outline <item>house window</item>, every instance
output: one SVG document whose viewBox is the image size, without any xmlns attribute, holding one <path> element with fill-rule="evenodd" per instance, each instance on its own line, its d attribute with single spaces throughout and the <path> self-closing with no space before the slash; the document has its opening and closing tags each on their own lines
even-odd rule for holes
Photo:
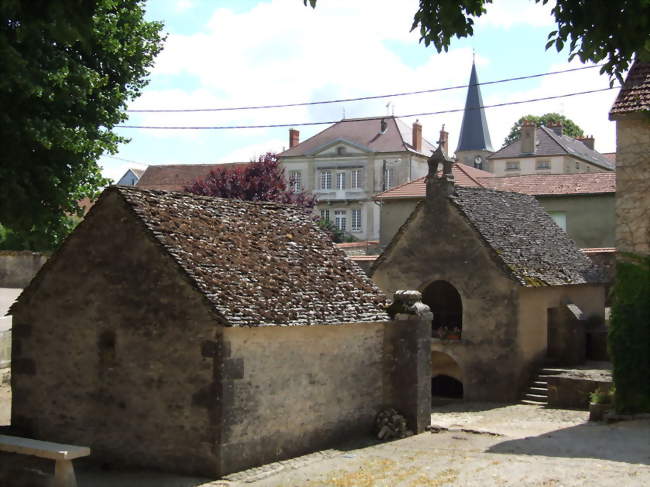
<svg viewBox="0 0 650 487">
<path fill-rule="evenodd" d="M 576 161 L 575 165 L 575 169 L 578 170 L 580 170 L 580 162 Z"/>
<path fill-rule="evenodd" d="M 294 171 L 289 171 L 289 180 L 290 188 L 296 193 L 302 191 L 302 175 L 301 171 Z"/>
<path fill-rule="evenodd" d="M 384 180 L 384 190 L 387 190 L 394 186 L 395 182 L 395 168 L 387 168 L 385 169 Z"/>
<path fill-rule="evenodd" d="M 354 189 L 358 189 L 362 187 L 361 184 L 361 170 L 359 169 L 355 169 L 351 171 L 351 187 Z"/>
<path fill-rule="evenodd" d="M 520 168 L 520 162 L 518 161 L 506 161 L 506 171 L 510 171 L 519 170 Z"/>
<path fill-rule="evenodd" d="M 361 219 L 361 210 L 359 209 L 353 209 L 351 215 L 351 230 L 354 232 L 360 232 L 362 228 Z"/>
<path fill-rule="evenodd" d="M 337 172 L 336 177 L 336 189 L 339 190 L 344 190 L 345 188 L 345 184 L 346 176 L 345 172 Z"/>
<path fill-rule="evenodd" d="M 337 154 L 340 155 L 344 155 L 346 152 L 346 148 L 343 146 L 338 146 L 336 150 Z"/>
<path fill-rule="evenodd" d="M 566 231 L 566 213 L 564 212 L 549 212 L 549 214 L 553 220 L 562 230 Z"/>
<path fill-rule="evenodd" d="M 330 222 L 330 210 L 328 209 L 321 209 L 320 212 L 320 216 L 321 220 Z"/>
<path fill-rule="evenodd" d="M 324 190 L 331 189 L 332 189 L 332 172 L 329 170 L 324 170 L 320 171 L 320 189 Z"/>
<path fill-rule="evenodd" d="M 537 160 L 536 163 L 536 170 L 546 170 L 551 169 L 551 164 L 550 160 Z"/>
<path fill-rule="evenodd" d="M 346 231 L 347 221 L 347 212 L 344 210 L 335 210 L 334 214 L 335 216 L 335 227 L 341 231 Z"/>
</svg>

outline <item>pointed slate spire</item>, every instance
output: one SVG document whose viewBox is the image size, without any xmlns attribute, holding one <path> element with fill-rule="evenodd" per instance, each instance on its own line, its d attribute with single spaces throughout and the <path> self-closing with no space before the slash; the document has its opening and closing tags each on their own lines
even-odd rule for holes
<svg viewBox="0 0 650 487">
<path fill-rule="evenodd" d="M 457 151 L 485 150 L 489 151 L 493 151 L 484 109 L 480 108 L 483 104 L 475 64 L 473 61 L 465 107 Z"/>
</svg>

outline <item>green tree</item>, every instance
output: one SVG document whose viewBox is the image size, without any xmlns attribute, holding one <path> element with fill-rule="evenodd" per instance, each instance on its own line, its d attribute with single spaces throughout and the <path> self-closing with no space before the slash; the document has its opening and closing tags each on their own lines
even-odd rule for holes
<svg viewBox="0 0 650 487">
<path fill-rule="evenodd" d="M 557 29 L 551 32 L 548 37 L 547 49 L 554 45 L 559 52 L 568 44 L 570 60 L 577 56 L 582 62 L 591 61 L 598 63 L 606 61 L 600 71 L 616 77 L 622 82 L 622 74 L 629 66 L 635 54 L 641 57 L 642 61 L 650 61 L 650 2 L 646 0 L 617 0 L 607 1 L 557 0 L 552 12 L 557 24 Z M 493 0 L 420 0 L 418 9 L 415 14 L 411 30 L 419 29 L 421 42 L 428 46 L 432 42 L 438 52 L 447 51 L 453 37 L 463 38 L 473 35 L 474 20 L 486 12 L 486 6 Z M 314 8 L 318 0 L 303 0 L 305 5 L 310 4 Z M 536 3 L 546 4 L 549 0 L 535 0 Z"/>
<path fill-rule="evenodd" d="M 521 135 L 521 128 L 524 121 L 533 121 L 538 126 L 547 126 L 558 123 L 562 123 L 563 127 L 563 133 L 571 137 L 584 137 L 584 132 L 576 123 L 562 115 L 557 113 L 548 113 L 541 116 L 527 115 L 520 118 L 512 127 L 509 134 L 504 141 L 503 146 L 506 146 L 519 139 Z"/>
<path fill-rule="evenodd" d="M 0 138 L 3 149 L 0 153 L 0 224 L 27 248 L 38 250 L 55 246 L 71 228 L 70 216 L 82 214 L 77 202 L 85 197 L 94 198 L 101 187 L 109 182 L 101 176 L 97 161 L 102 152 L 115 153 L 119 143 L 127 141 L 113 132 L 114 127 L 125 120 L 127 103 L 138 95 L 147 82 L 147 73 L 162 46 L 161 23 L 144 21 L 144 0 L 38 0 L 22 1 L 0 0 Z"/>
</svg>

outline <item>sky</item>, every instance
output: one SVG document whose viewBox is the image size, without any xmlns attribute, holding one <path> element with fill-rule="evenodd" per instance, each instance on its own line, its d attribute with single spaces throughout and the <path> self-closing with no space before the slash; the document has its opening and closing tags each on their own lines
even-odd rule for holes
<svg viewBox="0 0 650 487">
<path fill-rule="evenodd" d="M 140 97 L 130 102 L 129 109 L 181 109 L 234 107 L 309 102 L 467 85 L 474 58 L 480 83 L 583 66 L 577 59 L 569 63 L 567 51 L 545 50 L 547 35 L 556 27 L 550 12 L 554 1 L 544 6 L 528 0 L 495 0 L 486 14 L 476 20 L 473 38 L 453 39 L 449 51 L 438 54 L 434 47 L 419 42 L 418 32 L 409 32 L 418 0 L 319 0 L 316 9 L 303 6 L 303 0 L 148 0 L 146 19 L 162 21 L 168 38 L 149 76 L 150 81 Z M 214 163 L 248 161 L 268 151 L 279 152 L 288 147 L 288 127 L 223 130 L 165 130 L 116 128 L 117 133 L 130 139 L 113 155 L 100 158 L 104 176 L 117 180 L 130 167 L 143 168 L 150 164 Z M 448 91 L 363 101 L 259 110 L 174 113 L 131 113 L 125 125 L 166 126 L 211 126 L 287 124 L 300 130 L 301 142 L 329 125 L 301 126 L 296 124 L 392 114 L 399 116 L 464 108 L 466 88 Z M 614 90 L 553 100 L 485 109 L 494 150 L 500 148 L 513 123 L 523 115 L 559 112 L 579 124 L 587 135 L 594 135 L 596 151 L 615 152 L 615 126 L 607 117 L 618 90 Z M 609 87 L 609 78 L 597 68 L 481 87 L 484 105 L 490 105 Z M 410 126 L 417 118 L 423 127 L 423 136 L 435 144 L 442 124 L 449 133 L 450 150 L 456 148 L 463 112 L 443 114 L 403 118 Z"/>
</svg>

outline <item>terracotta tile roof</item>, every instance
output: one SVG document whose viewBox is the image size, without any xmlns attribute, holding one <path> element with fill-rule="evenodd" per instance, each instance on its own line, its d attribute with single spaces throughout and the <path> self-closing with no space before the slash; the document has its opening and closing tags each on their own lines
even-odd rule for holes
<svg viewBox="0 0 650 487">
<path fill-rule="evenodd" d="M 588 147 L 582 142 L 566 135 L 558 135 L 552 129 L 542 126 L 536 128 L 536 134 L 537 144 L 534 154 L 521 152 L 521 141 L 519 139 L 495 152 L 488 157 L 489 160 L 534 157 L 545 157 L 557 155 L 568 155 L 585 161 L 607 170 L 613 170 L 614 166 L 609 159 L 598 152 Z"/>
<path fill-rule="evenodd" d="M 349 142 L 371 152 L 401 152 L 406 151 L 415 152 L 412 144 L 412 128 L 393 116 L 378 117 L 351 119 L 345 119 L 338 122 L 292 148 L 277 155 L 281 157 L 300 156 L 312 154 L 325 147 L 329 144 L 338 140 Z M 422 144 L 422 155 L 430 156 L 435 147 L 423 137 Z M 385 133 L 380 135 L 381 121 L 386 120 L 387 125 Z"/>
<path fill-rule="evenodd" d="M 485 172 L 470 167 L 473 177 L 469 179 L 463 176 L 456 170 L 457 166 L 464 168 L 469 167 L 461 164 L 455 164 L 452 169 L 457 186 L 466 187 L 482 187 L 537 196 L 548 195 L 575 195 L 584 194 L 615 193 L 616 187 L 616 172 L 608 172 L 565 174 L 526 175 L 506 177 L 495 177 L 488 172 L 489 176 L 476 176 L 476 171 Z M 407 198 L 424 198 L 426 194 L 425 178 L 423 177 L 376 195 L 376 199 Z"/>
<path fill-rule="evenodd" d="M 426 193 L 426 177 L 422 177 L 410 182 L 405 183 L 378 194 L 374 197 L 377 199 L 407 198 L 423 198 Z M 454 163 L 452 167 L 455 183 L 460 186 L 471 187 L 477 187 L 483 185 L 479 180 L 494 177 L 493 174 L 461 163 Z"/>
<path fill-rule="evenodd" d="M 449 198 L 456 205 L 495 253 L 516 280 L 525 287 L 552 286 L 600 282 L 602 277 L 589 258 L 578 249 L 576 245 L 560 227 L 556 225 L 548 214 L 532 196 L 481 188 L 456 187 L 456 193 Z"/>
<path fill-rule="evenodd" d="M 379 244 L 379 241 L 373 240 L 369 241 L 365 241 L 349 242 L 337 243 L 334 245 L 338 248 L 352 248 L 365 247 Z"/>
<path fill-rule="evenodd" d="M 650 111 L 650 63 L 645 63 L 636 61 L 628 73 L 626 80 L 617 97 L 610 111 L 609 118 L 613 121 L 617 116 L 639 112 L 646 112 Z"/>
<path fill-rule="evenodd" d="M 605 193 L 616 193 L 616 172 L 597 172 L 593 173 L 526 175 L 506 177 L 480 179 L 481 185 L 489 188 L 538 196 L 547 195 L 571 195 Z"/>
<path fill-rule="evenodd" d="M 149 165 L 140 178 L 136 186 L 143 189 L 147 189 L 169 191 L 183 191 L 185 186 L 187 186 L 199 179 L 205 178 L 211 170 L 226 167 L 240 167 L 249 164 L 245 162 L 236 162 L 238 163 L 216 164 L 183 164 L 161 165 Z"/>
<path fill-rule="evenodd" d="M 115 192 L 119 193 L 165 251 L 169 253 L 223 319 L 225 325 L 233 326 L 301 325 L 347 323 L 384 320 L 386 316 L 383 310 L 384 296 L 360 268 L 346 257 L 300 208 L 265 202 L 251 202 L 199 196 L 187 193 L 144 190 L 134 187 L 118 186 L 106 189 L 104 193 Z"/>
</svg>

